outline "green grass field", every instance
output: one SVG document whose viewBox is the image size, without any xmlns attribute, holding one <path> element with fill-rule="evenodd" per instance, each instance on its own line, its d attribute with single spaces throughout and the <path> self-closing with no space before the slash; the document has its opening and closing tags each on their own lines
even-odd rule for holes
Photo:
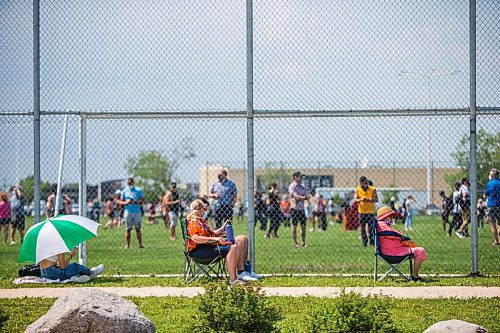
<svg viewBox="0 0 500 333">
<path fill-rule="evenodd" d="M 392 305 L 391 316 L 395 323 L 406 333 L 421 332 L 434 323 L 441 320 L 458 319 L 476 323 L 486 328 L 491 332 L 500 332 L 500 326 L 496 313 L 500 305 L 500 298 L 494 299 L 473 299 L 467 300 L 449 299 L 401 300 L 385 299 L 381 300 L 382 306 Z M 194 299 L 165 297 L 160 298 L 148 297 L 146 298 L 130 298 L 148 318 L 152 320 L 156 327 L 158 332 L 189 332 L 189 321 L 195 310 Z M 54 299 L 42 298 L 22 298 L 20 299 L 0 299 L 0 332 L 23 332 L 27 326 L 44 314 L 53 305 Z M 309 309 L 316 307 L 324 308 L 332 306 L 336 301 L 336 299 L 304 297 L 270 297 L 270 303 L 277 308 L 284 318 L 277 323 L 280 332 L 303 332 L 303 321 Z M 22 308 L 22 315 L 18 310 Z"/>
<path fill-rule="evenodd" d="M 256 268 L 259 273 L 286 273 L 369 274 L 373 272 L 373 248 L 363 248 L 360 244 L 358 231 L 345 232 L 340 224 L 329 225 L 326 232 L 307 232 L 307 248 L 293 248 L 290 227 L 280 226 L 279 238 L 275 239 L 264 238 L 264 232 L 257 228 L 255 232 L 256 246 Z M 88 241 L 88 266 L 104 263 L 106 267 L 105 275 L 153 274 L 181 274 L 183 270 L 183 248 L 180 229 L 177 230 L 177 240 L 170 241 L 167 230 L 161 224 L 149 225 L 143 224 L 143 233 L 145 249 L 138 249 L 134 232 L 132 236 L 132 248 L 124 251 L 124 229 L 116 230 L 98 229 L 98 237 Z M 442 229 L 439 217 L 420 216 L 416 218 L 414 231 L 408 233 L 419 246 L 425 247 L 429 255 L 429 259 L 422 267 L 421 274 L 468 274 L 471 270 L 471 245 L 470 238 L 460 239 L 454 235 L 450 239 Z M 500 275 L 500 247 L 491 247 L 492 236 L 487 225 L 479 229 L 479 266 L 481 274 Z M 17 269 L 22 265 L 17 262 L 20 244 L 11 246 L 0 243 L 0 259 L 1 265 L 0 278 L 14 278 L 17 274 Z M 238 223 L 234 222 L 234 226 L 236 234 L 248 234 L 247 222 Z M 29 227 L 32 223 L 32 219 L 27 221 Z M 402 229 L 401 224 L 396 227 Z"/>
</svg>

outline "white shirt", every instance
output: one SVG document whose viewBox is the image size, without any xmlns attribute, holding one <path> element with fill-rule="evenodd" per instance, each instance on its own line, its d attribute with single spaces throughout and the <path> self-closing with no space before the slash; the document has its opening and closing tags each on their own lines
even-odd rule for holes
<svg viewBox="0 0 500 333">
<path fill-rule="evenodd" d="M 461 213 L 461 209 L 459 203 L 460 193 L 459 191 L 455 191 L 453 194 L 453 213 Z"/>
</svg>

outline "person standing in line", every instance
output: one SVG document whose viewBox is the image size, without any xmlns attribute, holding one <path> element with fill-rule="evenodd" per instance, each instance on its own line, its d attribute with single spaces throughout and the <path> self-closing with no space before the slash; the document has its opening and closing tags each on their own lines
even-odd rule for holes
<svg viewBox="0 0 500 333">
<path fill-rule="evenodd" d="M 446 191 L 442 190 L 439 192 L 439 196 L 440 196 L 442 200 L 441 211 L 441 219 L 442 223 L 443 231 L 446 231 L 446 226 L 450 223 L 449 221 L 449 217 L 452 213 L 453 207 L 453 201 L 452 197 L 447 197 L 445 192 Z"/>
<path fill-rule="evenodd" d="M 270 220 L 270 226 L 268 231 L 265 237 L 268 238 L 278 238 L 278 234 L 277 234 L 279 226 L 283 218 L 282 213 L 280 209 L 280 195 L 277 183 L 274 183 L 270 185 L 268 196 L 269 203 L 268 208 Z"/>
<path fill-rule="evenodd" d="M 233 181 L 227 178 L 227 169 L 221 168 L 218 172 L 218 181 L 215 182 L 212 187 L 208 197 L 216 200 L 215 206 L 215 213 L 214 211 L 216 229 L 219 229 L 225 221 L 230 220 L 232 221 L 233 216 L 233 212 L 234 206 L 237 200 L 237 190 L 236 186 Z"/>
<path fill-rule="evenodd" d="M 452 237 L 452 229 L 453 229 L 457 230 L 461 224 L 461 210 L 459 202 L 460 198 L 459 190 L 461 185 L 460 182 L 455 182 L 454 186 L 455 190 L 452 195 L 452 206 L 453 204 L 452 213 L 452 221 L 449 227 L 448 232 L 448 237 Z"/>
<path fill-rule="evenodd" d="M 378 198 L 376 190 L 374 186 L 370 186 L 366 177 L 362 176 L 359 180 L 359 185 L 356 189 L 354 197 L 354 202 L 358 202 L 358 208 L 359 220 L 361 228 L 361 236 L 362 246 L 366 247 L 368 242 L 372 245 L 374 244 L 374 225 L 375 203 L 378 202 Z"/>
<path fill-rule="evenodd" d="M 116 225 L 117 229 L 120 229 L 124 216 L 124 207 L 123 205 L 119 203 L 121 195 L 121 190 L 116 190 L 115 195 L 114 215 L 116 220 Z"/>
<path fill-rule="evenodd" d="M 290 205 L 290 209 L 292 224 L 292 230 L 293 246 L 298 248 L 297 235 L 297 225 L 300 224 L 301 230 L 301 241 L 302 239 L 301 247 L 307 247 L 306 242 L 306 225 L 307 221 L 305 213 L 305 202 L 307 199 L 307 193 L 305 187 L 302 183 L 302 179 L 305 175 L 300 172 L 301 171 L 296 171 L 293 175 L 293 180 L 289 187 Z"/>
<path fill-rule="evenodd" d="M 483 196 L 487 200 L 488 214 L 488 223 L 490 224 L 490 228 L 494 238 L 493 246 L 500 246 L 498 226 L 500 222 L 500 187 L 499 170 L 492 168 L 489 173 L 489 178 L 490 180 L 487 184 Z"/>
<path fill-rule="evenodd" d="M 142 206 L 144 201 L 143 193 L 141 188 L 135 186 L 134 180 L 131 176 L 127 180 L 127 187 L 122 191 L 119 203 L 123 205 L 125 210 L 124 215 L 124 219 L 126 227 L 126 243 L 125 248 L 126 250 L 130 249 L 130 244 L 131 232 L 132 228 L 135 228 L 137 238 L 140 249 L 144 248 L 142 240 L 141 225 L 142 219 L 141 210 L 140 206 Z"/>
<path fill-rule="evenodd" d="M 412 195 L 410 193 L 407 198 L 406 203 L 406 207 L 407 217 L 405 221 L 405 229 L 406 231 L 410 230 L 411 231 L 413 230 L 413 226 L 415 210 L 414 205 L 415 207 L 415 201 Z"/>
<path fill-rule="evenodd" d="M 11 206 L 11 220 L 10 241 L 10 245 L 16 244 L 15 239 L 15 231 L 18 230 L 20 237 L 20 242 L 22 243 L 24 238 L 25 220 L 24 199 L 24 195 L 22 192 L 22 187 L 19 185 L 15 185 L 12 192 L 12 196 L 10 200 Z"/>
<path fill-rule="evenodd" d="M 5 192 L 1 192 L 0 197 L 0 231 L 3 227 L 4 229 L 4 235 L 3 233 L 4 244 L 7 244 L 11 214 L 10 201 L 9 201 Z"/>
<path fill-rule="evenodd" d="M 483 228 L 484 224 L 484 220 L 486 216 L 486 211 L 487 207 L 485 202 L 480 198 L 479 198 L 477 202 L 477 207 L 476 205 L 477 210 L 478 226 L 478 227 Z"/>
<path fill-rule="evenodd" d="M 105 226 L 104 225 L 104 229 L 107 229 L 109 227 L 112 229 L 115 224 L 115 217 L 114 212 L 115 214 L 114 205 L 114 198 L 113 194 L 109 194 L 107 201 L 106 199 L 105 208 L 105 215 L 108 216 L 109 220 Z"/>
<path fill-rule="evenodd" d="M 165 205 L 166 203 L 166 211 L 168 215 L 170 235 L 170 240 L 176 240 L 176 233 L 175 228 L 178 222 L 178 220 L 181 214 L 181 199 L 179 194 L 177 190 L 177 184 L 174 180 L 171 183 L 170 189 L 167 191 Z"/>
<path fill-rule="evenodd" d="M 315 208 L 316 194 L 315 190 L 312 190 L 304 203 L 305 205 L 305 211 L 306 219 L 311 225 L 311 229 L 308 231 L 313 232 L 316 230 L 316 219 Z"/>
<path fill-rule="evenodd" d="M 56 210 L 55 204 L 56 206 L 57 185 L 53 185 L 51 188 L 51 194 L 47 197 L 46 210 L 46 214 L 47 218 L 49 218 L 66 213 L 64 207 L 64 202 L 62 194 L 59 195 L 58 206 Z"/>
<path fill-rule="evenodd" d="M 282 220 L 284 224 L 285 227 L 289 227 L 290 225 L 290 201 L 289 196 L 288 194 L 284 194 L 281 201 L 280 202 L 280 211 L 282 212 L 283 220 Z"/>
<path fill-rule="evenodd" d="M 321 232 L 326 231 L 327 225 L 327 217 L 326 219 L 327 211 L 327 205 L 326 201 L 323 196 L 324 195 L 320 195 L 316 197 L 314 205 L 314 210 L 313 212 L 317 219 L 318 225 L 318 230 Z"/>
<path fill-rule="evenodd" d="M 459 203 L 461 210 L 462 218 L 462 222 L 460 226 L 456 232 L 455 232 L 458 237 L 461 238 L 468 236 L 468 226 L 471 221 L 471 195 L 469 187 L 470 185 L 468 178 L 462 178 L 461 185 L 459 191 Z"/>
</svg>

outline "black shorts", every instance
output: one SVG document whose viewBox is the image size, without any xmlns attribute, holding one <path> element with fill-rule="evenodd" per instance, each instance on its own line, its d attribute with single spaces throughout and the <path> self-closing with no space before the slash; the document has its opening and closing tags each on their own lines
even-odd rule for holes
<svg viewBox="0 0 500 333">
<path fill-rule="evenodd" d="M 488 220 L 493 223 L 500 223 L 500 207 L 492 207 L 488 208 Z"/>
<path fill-rule="evenodd" d="M 306 224 L 307 219 L 306 218 L 305 212 L 306 211 L 302 210 L 291 209 L 291 214 L 292 224 L 295 225 L 299 224 L 299 222 L 301 226 L 305 226 Z"/>
<path fill-rule="evenodd" d="M 197 258 L 204 259 L 208 259 L 213 258 L 219 255 L 219 254 L 223 256 L 225 258 L 229 252 L 231 247 L 231 245 L 225 245 L 221 246 L 213 245 L 197 245 L 196 248 L 191 251 L 190 250 L 190 255 Z"/>
<path fill-rule="evenodd" d="M 0 226 L 8 225 L 7 226 L 10 224 L 10 218 L 0 218 Z"/>
<path fill-rule="evenodd" d="M 15 218 L 15 219 L 11 224 L 12 228 L 19 230 L 24 230 L 25 228 L 25 216 L 24 214 L 20 214 L 18 213 Z"/>
<path fill-rule="evenodd" d="M 113 218 L 115 217 L 114 211 L 111 211 L 108 215 L 108 217 L 112 219 Z"/>
</svg>

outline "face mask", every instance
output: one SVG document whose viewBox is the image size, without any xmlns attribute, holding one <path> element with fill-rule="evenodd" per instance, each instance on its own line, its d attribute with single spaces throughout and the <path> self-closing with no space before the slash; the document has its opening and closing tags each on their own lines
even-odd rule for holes
<svg viewBox="0 0 500 333">
<path fill-rule="evenodd" d="M 223 181 L 224 177 L 223 175 L 219 175 L 217 176 L 219 181 Z"/>
<path fill-rule="evenodd" d="M 133 185 L 129 186 L 130 191 L 131 190 L 134 190 L 136 188 L 134 187 L 136 186 Z"/>
<path fill-rule="evenodd" d="M 492 176 L 490 174 L 489 176 L 489 180 L 492 180 Z"/>
<path fill-rule="evenodd" d="M 370 187 L 367 185 L 363 186 L 362 187 L 363 190 L 366 190 Z"/>
<path fill-rule="evenodd" d="M 203 214 L 203 219 L 207 219 L 208 216 L 208 212 L 205 211 Z"/>
</svg>

